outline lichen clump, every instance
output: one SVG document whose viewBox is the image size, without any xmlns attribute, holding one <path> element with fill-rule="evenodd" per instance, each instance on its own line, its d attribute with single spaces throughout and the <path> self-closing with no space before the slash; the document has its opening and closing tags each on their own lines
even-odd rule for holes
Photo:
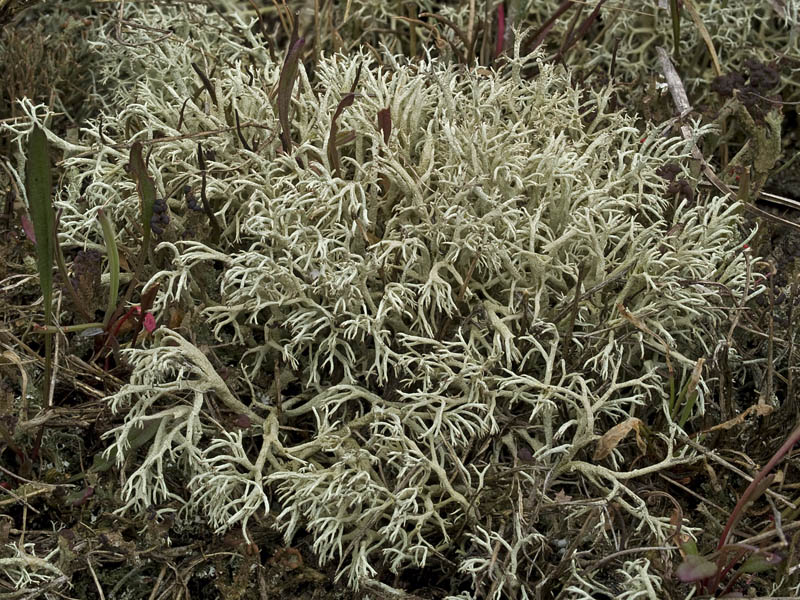
<svg viewBox="0 0 800 600">
<path fill-rule="evenodd" d="M 49 137 L 64 153 L 61 244 L 104 249 L 96 214 L 102 206 L 116 223 L 122 252 L 134 257 L 140 242 L 134 227 L 140 202 L 125 166 L 132 141 L 145 143 L 149 172 L 168 208 L 144 288 L 160 285 L 153 309 L 160 328 L 143 346 L 122 351 L 133 370 L 129 383 L 107 400 L 126 420 L 108 436 L 125 475 L 122 511 L 175 512 L 177 527 L 200 515 L 218 531 L 249 527 L 269 513 L 288 542 L 305 530 L 320 561 L 338 561 L 338 572 L 354 587 L 372 578 L 383 564 L 396 573 L 407 567 L 450 571 L 469 591 L 529 598 L 541 577 L 535 557 L 556 557 L 565 524 L 597 519 L 590 530 L 601 558 L 611 512 L 563 500 L 572 491 L 607 500 L 639 520 L 627 544 L 662 544 L 674 532 L 667 513 L 654 513 L 629 483 L 686 460 L 672 452 L 679 429 L 668 406 L 670 374 L 680 381 L 717 343 L 706 335 L 724 322 L 731 299 L 746 287 L 737 204 L 699 190 L 690 197 L 669 195 L 659 168 L 685 162 L 689 146 L 666 126 L 638 129 L 633 115 L 609 110 L 611 89 L 580 90 L 560 68 L 520 54 L 521 35 L 505 66 L 490 70 L 455 66 L 432 58 L 414 63 L 388 53 L 323 56 L 310 75 L 302 66 L 291 99 L 291 150 L 279 142 L 277 86 L 283 64 L 272 60 L 246 22 L 232 28 L 211 14 L 189 24 L 175 8 L 126 6 L 130 18 L 173 33 L 156 44 L 121 45 L 100 36 L 108 82 L 128 71 L 139 75 L 135 85 L 119 83 L 102 116 L 87 122 L 75 141 Z M 633 451 L 617 451 L 597 465 L 590 458 L 598 437 L 631 415 L 660 427 L 649 439 L 647 460 L 632 468 Z M 660 581 L 644 558 L 625 562 L 626 590 L 658 589 Z M 46 109 L 26 103 L 29 122 L 3 125 L 23 143 L 32 122 L 46 123 Z M 573 579 L 575 595 L 606 588 L 589 573 Z M 198 201 L 202 183 L 220 229 L 218 241 Z M 355 98 L 337 119 L 338 136 L 329 135 L 337 106 L 355 82 Z M 201 48 L 213 48 L 213 64 L 203 62 Z M 214 94 L 198 78 L 197 68 L 208 75 Z M 705 385 L 700 381 L 697 408 L 702 411 Z M 150 440 L 135 452 L 144 431 Z M 330 161 L 335 143 L 339 169 Z"/>
</svg>

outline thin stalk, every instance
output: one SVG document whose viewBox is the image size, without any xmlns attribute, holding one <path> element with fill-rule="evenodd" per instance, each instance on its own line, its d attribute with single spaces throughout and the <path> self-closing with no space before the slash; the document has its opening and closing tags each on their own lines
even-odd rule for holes
<svg viewBox="0 0 800 600">
<path fill-rule="evenodd" d="M 784 443 L 765 466 L 752 481 L 741 497 L 739 501 L 733 510 L 720 537 L 718 545 L 718 550 L 726 545 L 732 529 L 735 524 L 740 520 L 743 509 L 748 503 L 754 500 L 758 492 L 764 492 L 763 485 L 764 481 L 770 472 L 800 439 L 800 426 L 798 426 L 788 437 Z"/>
<path fill-rule="evenodd" d="M 59 218 L 57 214 L 55 221 L 56 225 L 53 232 L 53 251 L 55 259 L 61 278 L 64 283 L 64 288 L 67 292 L 75 307 L 88 321 L 92 317 L 78 296 L 69 278 L 64 257 L 58 242 L 57 231 Z"/>
<path fill-rule="evenodd" d="M 678 4 L 678 0 L 670 0 L 670 11 L 671 15 L 674 50 L 674 56 L 676 65 L 679 64 L 679 53 L 680 31 L 680 12 Z"/>
<path fill-rule="evenodd" d="M 29 137 L 26 170 L 26 189 L 30 215 L 33 222 L 36 239 L 37 265 L 43 297 L 45 326 L 50 326 L 52 319 L 52 273 L 55 218 L 51 202 L 52 180 L 48 147 L 46 136 L 41 128 L 36 126 Z M 52 375 L 53 347 L 52 334 L 46 334 L 45 339 L 45 362 L 42 398 L 48 397 Z"/>
<path fill-rule="evenodd" d="M 35 332 L 51 334 L 62 332 L 79 332 L 94 328 L 102 329 L 104 323 L 96 322 L 92 322 L 90 323 L 85 323 L 66 326 L 60 326 L 36 327 Z"/>
<path fill-rule="evenodd" d="M 109 267 L 110 281 L 110 286 L 105 317 L 102 325 L 103 327 L 108 324 L 118 304 L 119 285 L 120 277 L 120 267 L 118 249 L 116 244 L 115 233 L 113 225 L 108 217 L 102 209 L 99 209 L 97 217 L 101 225 L 106 246 Z"/>
</svg>

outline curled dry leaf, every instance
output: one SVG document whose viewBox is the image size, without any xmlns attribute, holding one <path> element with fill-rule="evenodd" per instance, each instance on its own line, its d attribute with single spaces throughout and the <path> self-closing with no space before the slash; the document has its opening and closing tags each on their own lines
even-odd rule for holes
<svg viewBox="0 0 800 600">
<path fill-rule="evenodd" d="M 750 406 L 738 415 L 722 423 L 720 423 L 702 431 L 703 434 L 710 433 L 719 430 L 728 430 L 742 424 L 753 413 L 760 417 L 766 416 L 770 414 L 774 411 L 775 408 L 763 402 L 758 403 Z"/>
<path fill-rule="evenodd" d="M 279 548 L 272 557 L 269 562 L 282 568 L 286 571 L 295 570 L 303 565 L 303 561 L 302 556 L 299 550 L 291 547 Z"/>
<path fill-rule="evenodd" d="M 646 445 L 641 435 L 642 421 L 636 417 L 632 417 L 613 427 L 604 434 L 599 441 L 592 460 L 599 461 L 605 459 L 628 433 L 634 429 L 636 436 L 636 444 L 643 455 L 646 449 Z"/>
</svg>

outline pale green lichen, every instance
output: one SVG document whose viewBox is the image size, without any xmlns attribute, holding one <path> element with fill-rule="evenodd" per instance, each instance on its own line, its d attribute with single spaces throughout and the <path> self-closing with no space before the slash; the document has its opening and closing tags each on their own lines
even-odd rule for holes
<svg viewBox="0 0 800 600">
<path fill-rule="evenodd" d="M 689 155 L 688 141 L 668 136 L 669 126 L 639 130 L 632 115 L 608 110 L 612 90 L 579 91 L 562 69 L 519 54 L 519 46 L 502 70 L 485 72 L 430 59 L 408 66 L 388 53 L 377 67 L 366 52 L 324 57 L 311 81 L 302 67 L 292 102 L 292 155 L 279 152 L 277 108 L 270 96 L 281 71 L 242 22 L 236 34 L 197 6 L 190 27 L 181 10 L 127 4 L 128 18 L 176 31 L 158 43 L 126 47 L 93 30 L 106 57 L 106 84 L 128 72 L 140 74 L 136 85 L 119 84 L 101 121 L 88 122 L 75 143 L 49 136 L 64 151 L 61 243 L 98 247 L 103 241 L 94 217 L 101 206 L 119 225 L 136 221 L 138 201 L 133 183 L 123 168 L 131 141 L 147 142 L 150 174 L 171 208 L 172 225 L 155 251 L 159 263 L 146 285 L 161 284 L 153 309 L 162 323 L 171 306 L 179 306 L 235 354 L 234 375 L 224 382 L 210 359 L 182 333 L 162 327 L 145 347 L 122 351 L 133 368 L 130 383 L 107 401 L 126 421 L 108 434 L 126 472 L 123 511 L 173 502 L 183 517 L 204 516 L 219 533 L 272 510 L 288 544 L 301 529 L 311 532 L 320 561 L 338 560 L 338 573 L 355 587 L 373 577 L 382 562 L 394 572 L 450 561 L 481 595 L 533 598 L 534 556 L 553 552 L 550 527 L 587 514 L 584 506 L 557 508 L 559 517 L 530 517 L 556 508 L 553 487 L 591 490 L 602 511 L 598 526 L 585 533 L 600 544 L 609 536 L 604 505 L 613 502 L 638 521 L 634 538 L 662 544 L 675 532 L 668 516 L 655 514 L 629 482 L 692 459 L 674 450 L 680 428 L 670 419 L 667 360 L 679 375 L 712 353 L 731 300 L 745 292 L 745 272 L 738 206 L 730 200 L 698 192 L 696 202 L 666 198 L 658 167 Z M 587 449 L 613 424 L 632 415 L 663 420 L 658 461 L 632 469 L 618 450 L 602 465 L 588 461 Z M 217 246 L 208 242 L 208 223 L 189 210 L 179 192 L 185 184 L 200 189 L 197 142 L 215 155 L 207 160 L 207 193 L 223 232 Z M 354 141 L 340 146 L 342 177 L 335 176 L 326 151 L 332 118 L 341 97 L 352 85 L 361 64 L 356 101 L 339 117 L 339 132 L 353 132 Z M 644 559 L 624 564 L 630 598 L 654 597 L 660 581 Z M 191 65 L 203 47 L 214 47 L 216 105 L 210 100 Z M 48 111 L 29 102 L 22 105 L 29 121 L 2 125 L 21 145 L 33 123 L 46 123 Z M 232 433 L 216 418 L 220 409 L 251 416 L 253 428 Z M 158 429 L 143 456 L 125 454 L 134 435 L 149 425 Z M 571 563 L 575 598 L 601 586 Z M 247 139 L 258 138 L 258 151 L 243 149 L 232 115 L 237 111 Z M 377 113 L 388 107 L 393 121 L 388 144 L 377 124 Z M 279 387 L 292 386 L 278 405 L 271 377 L 276 363 L 283 369 Z M 118 241 L 131 254 L 139 247 L 131 228 Z M 706 383 L 700 383 L 697 408 L 703 411 Z M 540 71 L 532 80 L 521 75 L 532 64 Z M 498 493 L 498 481 L 505 481 L 514 494 Z M 572 311 L 578 279 L 583 296 Z M 272 490 L 280 503 L 278 511 L 267 501 Z M 182 228 L 193 229 L 194 239 L 181 239 Z M 696 139 L 708 130 L 693 124 Z M 647 327 L 633 327 L 628 313 Z M 530 463 L 517 459 L 530 448 Z"/>
<path fill-rule="evenodd" d="M 654 95 L 653 83 L 663 81 L 655 51 L 658 46 L 673 50 L 672 21 L 669 0 L 653 1 L 633 6 L 618 2 L 605 2 L 599 10 L 599 18 L 585 35 L 576 37 L 562 58 L 569 65 L 579 68 L 582 74 L 608 73 L 613 62 L 617 80 L 624 82 L 619 93 L 624 102 Z M 724 0 L 693 0 L 692 5 L 708 34 L 722 70 L 742 70 L 748 58 L 781 65 L 781 80 L 778 88 L 785 101 L 797 100 L 800 93 L 800 68 L 794 59 L 800 52 L 800 1 L 773 2 L 766 0 L 747 2 L 731 2 Z M 681 32 L 677 66 L 695 107 L 711 102 L 710 84 L 717 74 L 703 35 L 685 6 L 680 5 Z M 558 0 L 515 0 L 508 3 L 506 13 L 512 23 L 526 23 L 537 29 L 555 14 L 562 3 Z M 599 3 L 589 2 L 572 7 L 556 21 L 546 38 L 552 53 L 557 52 Z M 468 26 L 468 13 L 460 6 L 442 7 L 441 13 L 464 31 Z M 456 38 L 448 28 L 442 27 L 442 36 Z M 483 15 L 487 4 L 478 1 L 478 14 Z M 584 7 L 577 18 L 578 6 Z"/>
<path fill-rule="evenodd" d="M 53 563 L 58 551 L 53 551 L 42 557 L 37 557 L 35 544 L 27 543 L 22 546 L 10 543 L 3 546 L 3 554 L 8 556 L 0 557 L 0 572 L 9 579 L 9 583 L 15 589 L 20 589 L 29 586 L 38 586 L 43 585 L 59 578 L 65 579 L 64 573 Z"/>
</svg>

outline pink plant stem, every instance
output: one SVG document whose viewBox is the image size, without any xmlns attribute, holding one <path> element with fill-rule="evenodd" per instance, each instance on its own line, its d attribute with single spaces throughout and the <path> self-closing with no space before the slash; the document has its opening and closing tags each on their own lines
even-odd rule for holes
<svg viewBox="0 0 800 600">
<path fill-rule="evenodd" d="M 497 8 L 497 30 L 496 49 L 495 58 L 499 57 L 504 48 L 505 28 L 506 28 L 504 4 L 500 3 Z"/>
<path fill-rule="evenodd" d="M 789 436 L 781 447 L 773 456 L 767 464 L 752 481 L 740 499 L 730 515 L 719 541 L 717 549 L 720 550 L 727 542 L 731 530 L 744 506 L 750 501 L 753 494 L 763 480 L 778 463 L 792 448 L 800 439 L 800 426 L 798 426 Z"/>
</svg>

